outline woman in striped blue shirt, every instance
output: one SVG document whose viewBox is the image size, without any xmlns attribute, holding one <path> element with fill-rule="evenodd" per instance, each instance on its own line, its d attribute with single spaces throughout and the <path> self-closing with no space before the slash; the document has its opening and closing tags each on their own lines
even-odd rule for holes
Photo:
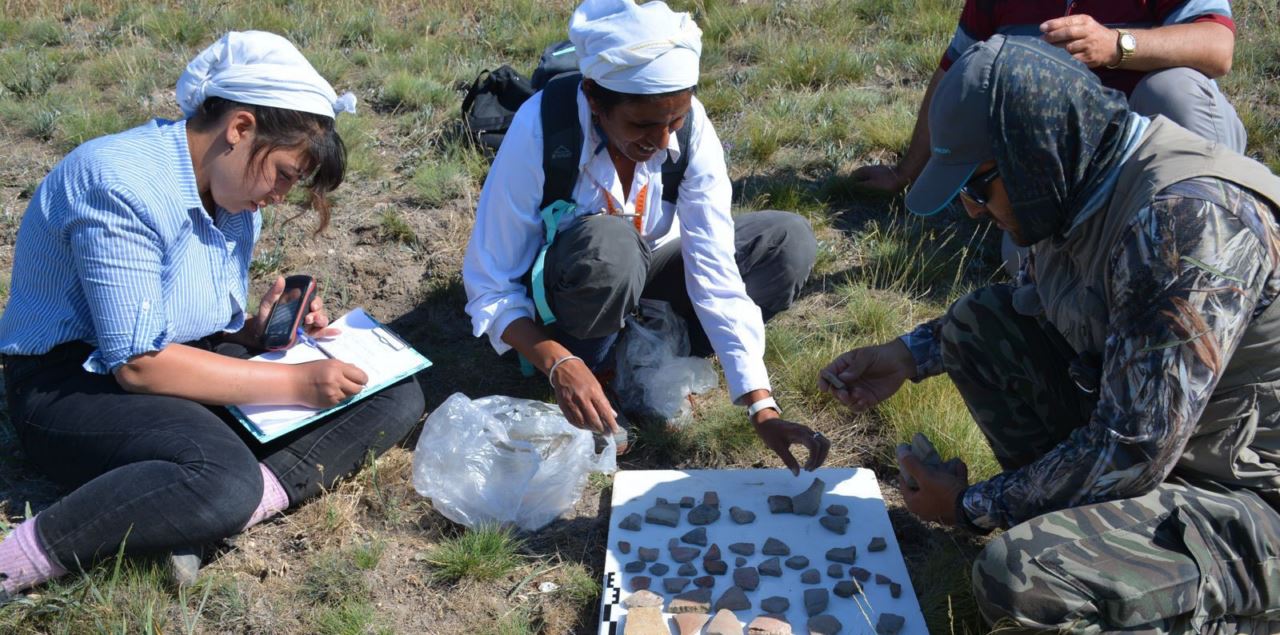
<svg viewBox="0 0 1280 635">
<path fill-rule="evenodd" d="M 0 599 L 125 548 L 127 554 L 171 553 L 178 582 L 194 579 L 201 547 L 236 533 L 311 496 L 358 468 L 369 452 L 380 453 L 402 439 L 421 417 L 425 403 L 415 379 L 408 379 L 296 433 L 265 445 L 246 440 L 224 404 L 277 404 L 326 408 L 360 391 L 368 378 L 359 368 L 333 359 L 297 365 L 250 362 L 271 306 L 284 287 L 278 279 L 255 311 L 248 305 L 248 269 L 261 223 L 258 208 L 281 201 L 294 184 L 305 181 L 322 230 L 329 220 L 326 194 L 342 183 L 346 152 L 333 124 L 338 111 L 354 111 L 354 97 L 338 95 L 286 39 L 264 32 L 231 32 L 194 59 L 178 82 L 177 95 L 186 120 L 156 120 L 131 130 L 85 143 L 60 162 L 36 190 L 19 230 L 8 306 L 0 320 L 0 345 L 10 417 L 28 460 L 47 476 L 74 490 L 0 540 Z M 323 335 L 329 317 L 317 299 L 304 317 L 308 330 Z"/>
</svg>

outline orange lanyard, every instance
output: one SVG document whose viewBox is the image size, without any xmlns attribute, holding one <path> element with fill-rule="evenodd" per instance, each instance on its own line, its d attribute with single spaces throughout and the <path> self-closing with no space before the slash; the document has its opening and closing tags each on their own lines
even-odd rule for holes
<svg viewBox="0 0 1280 635">
<path fill-rule="evenodd" d="M 633 224 L 637 232 L 642 232 L 643 221 L 643 217 L 646 207 L 648 184 L 645 184 L 637 194 L 635 205 L 636 213 L 631 215 L 633 219 Z M 610 215 L 624 215 L 615 209 L 610 193 L 601 189 L 606 203 L 607 210 Z"/>
</svg>

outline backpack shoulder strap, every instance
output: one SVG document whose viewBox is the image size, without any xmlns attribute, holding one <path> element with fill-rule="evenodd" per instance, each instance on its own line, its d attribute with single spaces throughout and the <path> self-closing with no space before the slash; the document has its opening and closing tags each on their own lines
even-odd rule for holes
<svg viewBox="0 0 1280 635">
<path fill-rule="evenodd" d="M 465 118 L 468 115 L 471 109 L 473 103 L 477 95 L 480 91 L 484 80 L 490 71 L 487 69 L 481 71 L 471 85 L 466 94 L 462 103 L 462 113 Z"/>
<path fill-rule="evenodd" d="M 577 177 L 582 145 L 584 141 L 577 110 L 577 96 L 581 73 L 572 73 L 557 77 L 548 83 L 543 90 L 541 106 L 541 122 L 543 134 L 543 154 L 542 161 L 545 178 L 540 210 L 559 200 L 570 201 Z"/>
<path fill-rule="evenodd" d="M 679 188 L 688 165 L 691 150 L 690 143 L 693 117 L 691 112 L 685 119 L 683 126 L 677 132 L 677 140 L 681 151 L 679 161 L 673 161 L 669 158 L 662 164 L 663 200 L 669 203 L 675 204 L 678 198 Z"/>
</svg>

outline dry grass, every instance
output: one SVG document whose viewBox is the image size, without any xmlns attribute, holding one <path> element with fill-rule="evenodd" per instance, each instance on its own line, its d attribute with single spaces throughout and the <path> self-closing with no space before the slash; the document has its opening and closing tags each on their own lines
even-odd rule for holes
<svg viewBox="0 0 1280 635">
<path fill-rule="evenodd" d="M 319 277 L 330 306 L 366 306 L 434 360 L 423 387 L 432 408 L 454 391 L 548 399 L 546 382 L 522 379 L 513 360 L 495 358 L 487 343 L 471 336 L 458 274 L 487 160 L 456 135 L 460 86 L 504 61 L 530 71 L 543 46 L 563 37 L 571 0 L 376 0 L 361 3 L 303 0 L 147 3 L 135 0 L 0 0 L 0 179 L 0 270 L 8 271 L 21 215 L 41 178 L 76 143 L 157 117 L 177 117 L 170 90 L 185 61 L 224 30 L 260 28 L 287 34 L 340 90 L 354 90 L 361 98 L 360 115 L 338 119 L 350 152 L 350 178 L 335 195 L 333 227 L 323 236 L 310 235 L 294 201 L 267 214 L 252 273 L 256 290 L 280 273 L 307 272 Z M 965 221 L 907 221 L 896 202 L 852 188 L 845 175 L 858 164 L 893 159 L 906 145 L 924 82 L 953 31 L 961 0 L 673 0 L 672 5 L 694 11 L 705 33 L 700 93 L 726 145 L 738 209 L 794 208 L 812 221 L 821 246 L 818 267 L 798 304 L 769 325 L 768 361 L 780 400 L 790 416 L 821 430 L 834 441 L 830 466 L 865 465 L 877 470 L 932 633 L 984 633 L 968 589 L 967 564 L 982 543 L 914 520 L 897 500 L 888 449 L 914 431 L 927 430 L 944 454 L 964 457 L 979 476 L 996 469 L 953 388 L 941 379 L 913 386 L 869 415 L 853 417 L 814 388 L 815 371 L 848 347 L 885 340 L 940 312 L 949 300 L 994 276 L 994 239 Z M 153 562 L 111 561 L 45 587 L 0 611 L 0 631 L 18 633 L 143 632 L 218 633 L 593 633 L 607 524 L 608 478 L 594 477 L 576 509 L 540 533 L 510 539 L 491 532 L 460 532 L 411 489 L 411 454 L 396 448 L 354 477 L 288 515 L 244 533 L 187 592 L 169 588 Z M 1280 13 L 1270 0 L 1233 2 L 1240 28 L 1235 71 L 1222 82 L 1249 129 L 1252 154 L 1280 169 Z M 697 401 L 694 424 L 676 435 L 646 435 L 623 469 L 776 466 L 779 462 L 755 439 L 721 389 Z M 58 490 L 25 469 L 9 426 L 0 424 L 0 521 L 14 521 L 53 502 Z"/>
</svg>

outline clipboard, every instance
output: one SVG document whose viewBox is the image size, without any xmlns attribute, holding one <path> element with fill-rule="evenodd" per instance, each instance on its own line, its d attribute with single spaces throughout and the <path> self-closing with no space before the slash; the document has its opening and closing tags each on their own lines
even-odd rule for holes
<svg viewBox="0 0 1280 635">
<path fill-rule="evenodd" d="M 369 381 L 363 390 L 334 406 L 321 410 L 300 406 L 243 405 L 227 407 L 237 420 L 261 443 L 266 443 L 310 424 L 330 414 L 353 404 L 403 379 L 431 366 L 431 362 L 396 334 L 372 317 L 362 308 L 355 308 L 330 325 L 341 330 L 341 334 L 319 341 L 301 337 L 295 345 L 286 350 L 269 352 L 253 357 L 250 361 L 296 364 L 333 358 L 356 365 L 368 375 Z"/>
</svg>

